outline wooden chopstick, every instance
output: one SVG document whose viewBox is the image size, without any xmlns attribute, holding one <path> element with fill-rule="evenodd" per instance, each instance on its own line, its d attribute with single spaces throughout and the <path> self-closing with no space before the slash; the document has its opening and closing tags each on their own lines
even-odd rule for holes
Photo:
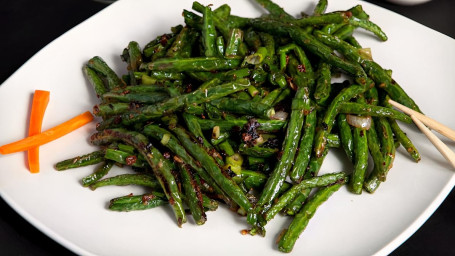
<svg viewBox="0 0 455 256">
<path fill-rule="evenodd" d="M 393 106 L 402 111 L 408 115 L 412 117 L 413 115 L 416 117 L 423 123 L 427 126 L 450 139 L 455 141 L 455 130 L 452 129 L 433 119 L 429 117 L 411 109 L 401 104 L 390 99 L 388 102 Z"/>
<path fill-rule="evenodd" d="M 438 150 L 455 169 L 455 153 L 451 150 L 434 134 L 422 123 L 416 115 L 410 115 L 410 116 L 419 129 L 423 132 Z"/>
</svg>

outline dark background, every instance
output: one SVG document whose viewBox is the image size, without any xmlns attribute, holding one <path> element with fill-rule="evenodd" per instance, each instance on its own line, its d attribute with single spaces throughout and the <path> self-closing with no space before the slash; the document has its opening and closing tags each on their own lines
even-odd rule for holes
<svg viewBox="0 0 455 256">
<path fill-rule="evenodd" d="M 2 1 L 0 11 L 0 55 L 2 59 L 0 63 L 0 83 L 2 83 L 27 60 L 43 47 L 79 23 L 106 7 L 106 4 L 90 0 L 43 0 L 39 1 L 23 0 Z M 455 194 L 453 190 L 443 203 L 424 225 L 410 238 L 390 255 L 455 255 Z M 65 255 L 71 255 L 72 253 L 39 231 L 20 216 L 0 198 L 0 255 L 48 255 L 52 254 Z M 370 2 L 396 12 L 449 36 L 455 39 L 455 19 L 453 11 L 455 10 L 455 0 L 435 0 L 418 6 L 400 6 L 377 0 L 370 0 Z"/>
</svg>

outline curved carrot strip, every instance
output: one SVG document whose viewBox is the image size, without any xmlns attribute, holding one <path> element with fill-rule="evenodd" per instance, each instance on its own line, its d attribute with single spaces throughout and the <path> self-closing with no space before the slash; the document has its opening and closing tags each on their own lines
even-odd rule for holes
<svg viewBox="0 0 455 256">
<path fill-rule="evenodd" d="M 8 144 L 4 145 L 0 147 L 0 154 L 7 154 L 24 151 L 29 149 L 33 147 L 40 146 L 47 143 L 57 139 L 75 130 L 92 121 L 94 117 L 89 111 L 87 111 L 65 122 L 43 132 L 36 135 L 27 137 L 21 140 Z"/>
<path fill-rule="evenodd" d="M 45 111 L 48 105 L 50 92 L 41 90 L 35 90 L 33 98 L 32 106 L 30 115 L 29 126 L 29 130 L 28 135 L 31 136 L 41 133 L 42 124 L 44 116 Z M 28 161 L 28 166 L 31 173 L 38 173 L 40 169 L 39 168 L 39 146 L 33 147 L 29 149 L 27 153 L 28 153 L 27 157 Z"/>
</svg>

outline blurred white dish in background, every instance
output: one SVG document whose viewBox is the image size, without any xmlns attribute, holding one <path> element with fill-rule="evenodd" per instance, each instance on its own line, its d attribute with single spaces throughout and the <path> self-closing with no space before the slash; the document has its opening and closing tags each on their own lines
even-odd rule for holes
<svg viewBox="0 0 455 256">
<path fill-rule="evenodd" d="M 396 3 L 394 4 L 407 5 L 416 5 L 425 3 L 430 1 L 432 0 L 386 0 L 389 2 Z"/>
</svg>

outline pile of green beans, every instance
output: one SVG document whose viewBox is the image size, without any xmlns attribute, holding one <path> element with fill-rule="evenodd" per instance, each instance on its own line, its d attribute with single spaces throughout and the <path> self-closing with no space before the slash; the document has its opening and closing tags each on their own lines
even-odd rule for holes
<svg viewBox="0 0 455 256">
<path fill-rule="evenodd" d="M 130 195 L 112 199 L 108 208 L 115 211 L 143 210 L 165 205 L 173 209 L 178 227 L 186 222 L 189 214 L 199 226 L 207 221 L 206 212 L 216 210 L 220 202 L 231 210 L 245 217 L 249 226 L 243 233 L 265 235 L 265 227 L 279 212 L 294 219 L 278 239 L 278 250 L 289 253 L 318 207 L 344 184 L 355 194 L 375 192 L 386 177 L 393 164 L 397 148 L 402 145 L 415 161 L 421 160 L 418 152 L 397 122 L 412 123 L 409 117 L 395 110 L 387 103 L 389 98 L 420 112 L 415 103 L 391 76 L 391 72 L 374 61 L 352 34 L 357 28 L 364 29 L 385 42 L 387 37 L 380 27 L 373 23 L 360 4 L 344 11 L 326 12 L 327 1 L 319 0 L 313 13 L 295 17 L 285 12 L 283 8 L 268 0 L 256 0 L 268 13 L 255 19 L 232 15 L 229 5 L 214 6 L 194 2 L 191 10 L 183 10 L 184 23 L 171 28 L 169 33 L 157 36 L 142 48 L 136 41 L 129 42 L 120 57 L 127 65 L 127 71 L 121 76 L 115 73 L 101 57 L 95 56 L 84 65 L 85 74 L 100 101 L 92 110 L 100 120 L 89 142 L 99 147 L 96 151 L 56 163 L 56 170 L 63 170 L 96 164 L 94 173 L 82 179 L 83 185 L 94 190 L 109 185 L 143 186 L 149 191 L 142 195 Z M 326 155 L 333 147 L 344 151 L 353 169 L 319 175 L 320 170 Z M 113 166 L 130 167 L 133 172 L 107 177 Z M 342 83 L 335 81 L 341 74 L 347 79 Z M 361 119 L 361 125 L 350 120 Z M 373 166 L 367 162 L 371 155 Z"/>
</svg>

